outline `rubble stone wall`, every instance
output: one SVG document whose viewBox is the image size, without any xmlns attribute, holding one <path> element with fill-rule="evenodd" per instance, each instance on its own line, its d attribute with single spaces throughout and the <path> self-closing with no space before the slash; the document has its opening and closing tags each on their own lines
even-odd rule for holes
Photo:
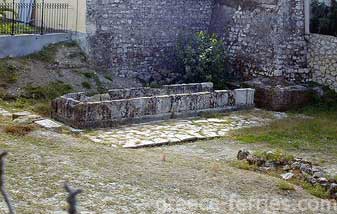
<svg viewBox="0 0 337 214">
<path fill-rule="evenodd" d="M 315 34 L 311 34 L 308 38 L 309 42 L 309 50 L 308 55 L 309 67 L 313 75 L 313 81 L 323 85 L 327 86 L 331 89 L 337 91 L 337 37 L 322 35 Z"/>
<path fill-rule="evenodd" d="M 86 49 L 89 53 L 89 58 L 98 66 L 123 77 L 134 77 L 146 81 L 153 79 L 157 80 L 168 79 L 172 79 L 172 62 L 171 57 L 177 40 L 180 35 L 185 35 L 192 34 L 199 31 L 207 31 L 211 18 L 213 4 L 213 0 L 87 0 L 87 30 Z"/>
<path fill-rule="evenodd" d="M 246 78 L 257 76 L 284 77 L 289 80 L 295 80 L 300 82 L 311 81 L 311 75 L 307 66 L 307 45 L 305 39 L 305 33 L 304 0 L 216 0 L 210 27 L 210 31 L 222 36 L 228 49 L 230 59 L 234 67 L 234 70 Z"/>
</svg>

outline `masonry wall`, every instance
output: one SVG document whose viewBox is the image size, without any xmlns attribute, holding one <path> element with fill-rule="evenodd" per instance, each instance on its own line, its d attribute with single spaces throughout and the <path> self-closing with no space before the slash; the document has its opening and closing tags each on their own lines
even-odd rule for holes
<svg viewBox="0 0 337 214">
<path fill-rule="evenodd" d="M 337 92 L 337 37 L 322 35 L 315 34 L 311 34 L 308 38 L 309 50 L 308 55 L 309 67 L 313 74 L 313 81 L 317 82 L 321 84 L 329 87 Z"/>
<path fill-rule="evenodd" d="M 307 81 L 311 80 L 311 75 L 307 66 L 307 47 L 305 39 L 304 6 L 304 0 L 216 0 L 211 23 L 210 31 L 216 33 L 222 37 L 226 43 L 229 53 L 230 58 L 235 70 L 245 78 L 261 75 L 266 76 L 283 76 L 290 80 L 302 81 Z"/>
<path fill-rule="evenodd" d="M 87 32 L 86 49 L 90 57 L 95 64 L 103 69 L 107 69 L 121 76 L 130 77 L 135 77 L 147 81 L 152 79 L 156 80 L 161 79 L 173 79 L 171 58 L 177 39 L 180 34 L 190 34 L 199 31 L 206 31 L 210 23 L 213 4 L 213 0 L 87 0 Z"/>
</svg>

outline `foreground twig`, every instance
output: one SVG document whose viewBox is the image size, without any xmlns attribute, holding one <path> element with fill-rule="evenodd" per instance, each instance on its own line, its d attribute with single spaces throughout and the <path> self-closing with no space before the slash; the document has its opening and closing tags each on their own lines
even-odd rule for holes
<svg viewBox="0 0 337 214">
<path fill-rule="evenodd" d="M 77 204 L 76 196 L 82 192 L 82 190 L 80 189 L 77 190 L 72 188 L 66 183 L 64 186 L 65 190 L 67 191 L 69 195 L 68 194 L 67 201 L 69 206 L 68 211 L 69 214 L 77 214 L 77 212 L 76 208 Z"/>
<path fill-rule="evenodd" d="M 10 201 L 9 196 L 5 189 L 5 156 L 9 153 L 5 152 L 1 152 L 0 155 L 0 185 L 1 193 L 8 207 L 9 213 L 10 214 L 15 214 L 14 209 Z"/>
</svg>

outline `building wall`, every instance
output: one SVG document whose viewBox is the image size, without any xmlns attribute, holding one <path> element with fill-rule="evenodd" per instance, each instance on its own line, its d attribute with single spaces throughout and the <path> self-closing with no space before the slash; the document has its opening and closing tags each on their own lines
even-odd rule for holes
<svg viewBox="0 0 337 214">
<path fill-rule="evenodd" d="M 309 50 L 308 55 L 309 67 L 313 74 L 313 81 L 329 87 L 337 92 L 337 37 L 322 35 L 315 34 L 311 34 L 308 38 Z"/>
<path fill-rule="evenodd" d="M 188 34 L 200 31 L 206 31 L 210 23 L 213 4 L 213 0 L 87 0 L 87 32 L 86 49 L 90 57 L 95 64 L 103 69 L 107 69 L 121 76 L 135 77 L 145 81 L 172 78 L 172 64 L 171 57 L 179 35 Z"/>
<path fill-rule="evenodd" d="M 305 81 L 311 80 L 311 75 L 307 67 L 307 47 L 305 39 L 304 6 L 304 0 L 216 0 L 210 31 L 215 32 L 222 37 L 226 44 L 234 70 L 239 72 L 243 77 L 248 78 L 259 75 L 268 76 L 283 76 L 290 80 Z"/>
</svg>

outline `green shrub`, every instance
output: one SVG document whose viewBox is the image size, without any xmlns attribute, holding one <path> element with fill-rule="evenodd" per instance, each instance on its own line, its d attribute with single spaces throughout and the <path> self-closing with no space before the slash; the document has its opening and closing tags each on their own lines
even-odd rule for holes
<svg viewBox="0 0 337 214">
<path fill-rule="evenodd" d="M 11 64 L 5 60 L 1 60 L 0 63 L 0 84 L 3 83 L 3 84 L 12 83 L 16 82 L 18 78 L 18 72 L 19 68 L 18 67 Z"/>
<path fill-rule="evenodd" d="M 230 75 L 230 66 L 226 61 L 225 50 L 223 42 L 214 35 L 216 34 L 210 35 L 204 32 L 199 32 L 194 35 L 190 38 L 186 39 L 182 38 L 179 39 L 177 47 L 177 66 L 178 72 L 182 75 L 185 82 L 202 82 L 209 81 L 214 83 L 215 88 L 221 89 L 226 88 L 225 81 L 229 79 Z"/>
<path fill-rule="evenodd" d="M 283 181 L 279 181 L 277 185 L 278 185 L 279 189 L 286 191 L 290 191 L 291 189 L 291 191 L 295 190 L 295 189 L 294 185 L 291 184 L 287 182 L 282 180 Z"/>
</svg>

